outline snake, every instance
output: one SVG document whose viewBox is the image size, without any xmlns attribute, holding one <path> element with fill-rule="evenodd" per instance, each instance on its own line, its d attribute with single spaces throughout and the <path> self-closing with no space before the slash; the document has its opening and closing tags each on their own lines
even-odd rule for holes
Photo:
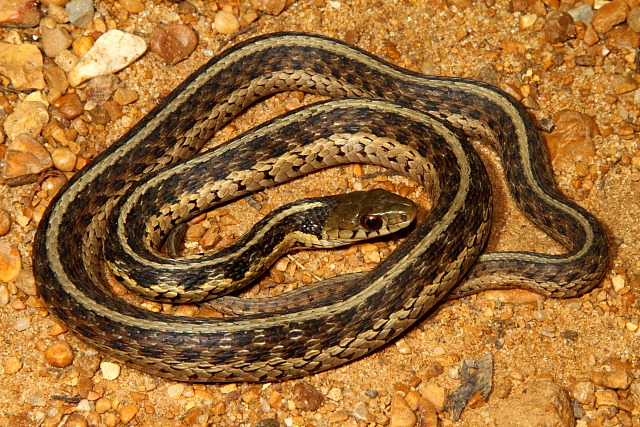
<svg viewBox="0 0 640 427">
<path fill-rule="evenodd" d="M 39 290 L 50 311 L 88 344 L 133 368 L 171 380 L 198 382 L 269 382 L 301 377 L 330 369 L 367 355 L 403 333 L 443 299 L 462 296 L 487 289 L 521 287 L 552 297 L 567 298 L 585 294 L 599 283 L 608 268 L 610 254 L 606 231 L 594 216 L 562 194 L 555 182 L 547 152 L 535 122 L 521 104 L 497 87 L 467 78 L 423 75 L 401 68 L 353 46 L 324 36 L 301 33 L 275 33 L 244 40 L 211 59 L 177 87 L 133 127 L 70 179 L 49 203 L 34 235 L 33 268 Z M 112 244 L 151 272 L 165 269 L 189 270 L 200 261 L 189 257 L 172 260 L 158 248 L 171 230 L 201 212 L 247 194 L 326 168 L 347 163 L 364 163 L 386 167 L 415 181 L 431 193 L 433 206 L 381 264 L 369 271 L 342 275 L 315 283 L 312 289 L 332 289 L 293 307 L 285 300 L 283 308 L 215 318 L 177 316 L 132 305 L 111 292 L 103 268 Z M 564 247 L 564 254 L 483 251 L 491 229 L 492 195 L 486 168 L 472 144 L 478 141 L 492 148 L 501 159 L 507 186 L 517 206 L 532 223 Z M 202 153 L 201 147 L 219 130 L 256 101 L 282 91 L 300 91 L 324 96 L 329 99 L 288 113 Z M 134 283 L 147 289 L 145 277 L 130 278 Z M 121 268 L 118 255 L 110 261 L 116 270 Z M 164 296 L 175 300 L 175 286 Z"/>
</svg>

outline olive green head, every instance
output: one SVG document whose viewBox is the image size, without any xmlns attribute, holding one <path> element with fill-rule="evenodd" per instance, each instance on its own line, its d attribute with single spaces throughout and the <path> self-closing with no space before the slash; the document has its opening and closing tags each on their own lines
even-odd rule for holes
<svg viewBox="0 0 640 427">
<path fill-rule="evenodd" d="M 416 217 L 417 207 L 413 201 L 382 189 L 376 189 L 367 191 L 360 191 L 327 197 L 332 200 L 332 207 L 327 214 L 322 237 L 311 245 L 318 247 L 334 247 L 390 234 L 409 226 Z"/>
</svg>

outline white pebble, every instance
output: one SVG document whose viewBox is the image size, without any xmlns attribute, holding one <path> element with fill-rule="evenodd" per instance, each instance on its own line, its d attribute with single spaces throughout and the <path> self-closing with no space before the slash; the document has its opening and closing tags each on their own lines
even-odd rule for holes
<svg viewBox="0 0 640 427">
<path fill-rule="evenodd" d="M 15 329 L 18 331 L 23 331 L 29 328 L 30 324 L 30 318 L 26 317 L 20 317 L 15 323 Z"/>
<path fill-rule="evenodd" d="M 100 367 L 103 378 L 107 380 L 113 380 L 117 378 L 120 374 L 120 365 L 110 362 L 101 362 Z"/>
</svg>

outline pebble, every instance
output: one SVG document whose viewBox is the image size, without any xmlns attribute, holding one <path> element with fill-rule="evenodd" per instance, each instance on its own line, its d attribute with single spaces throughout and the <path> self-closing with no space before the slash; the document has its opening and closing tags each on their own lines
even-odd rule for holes
<svg viewBox="0 0 640 427">
<path fill-rule="evenodd" d="M 0 27 L 16 27 L 23 28 L 34 27 L 38 25 L 41 15 L 37 3 L 31 0 L 4 0 L 0 2 Z"/>
<path fill-rule="evenodd" d="M 554 115 L 553 120 L 556 127 L 552 133 L 548 135 L 546 139 L 554 168 L 566 168 L 578 161 L 595 155 L 595 144 L 593 138 L 600 133 L 596 123 L 592 117 L 577 111 L 571 110 L 562 110 Z"/>
<path fill-rule="evenodd" d="M 592 405 L 595 401 L 595 386 L 593 382 L 589 381 L 581 381 L 572 385 L 571 389 L 571 393 L 574 398 L 580 403 L 584 405 Z"/>
<path fill-rule="evenodd" d="M 14 327 L 17 331 L 23 331 L 29 328 L 30 326 L 31 319 L 28 317 L 21 317 L 16 320 Z"/>
<path fill-rule="evenodd" d="M 545 297 L 539 294 L 529 291 L 521 289 L 507 289 L 505 290 L 493 290 L 485 292 L 483 294 L 487 300 L 510 304 L 535 304 L 546 299 Z"/>
<path fill-rule="evenodd" d="M 566 12 L 573 17 L 574 22 L 581 22 L 586 25 L 590 25 L 592 21 L 594 15 L 594 11 L 592 7 L 586 4 L 582 4 Z"/>
<path fill-rule="evenodd" d="M 174 24 L 160 24 L 155 27 L 150 37 L 150 49 L 157 54 L 168 64 L 173 65 L 187 58 L 195 49 L 198 43 L 198 37 L 196 32 L 186 25 Z"/>
<path fill-rule="evenodd" d="M 420 386 L 419 390 L 421 395 L 432 403 L 438 412 L 443 411 L 446 405 L 447 401 L 447 395 L 446 390 L 442 387 L 434 383 L 425 383 Z"/>
<path fill-rule="evenodd" d="M 352 412 L 355 419 L 359 421 L 364 421 L 362 422 L 369 423 L 371 420 L 371 415 L 369 410 L 367 406 L 364 402 L 358 402 L 354 407 Z"/>
<path fill-rule="evenodd" d="M 6 306 L 8 303 L 10 299 L 10 294 L 8 289 L 6 285 L 2 284 L 4 285 L 0 285 L 0 306 Z"/>
<path fill-rule="evenodd" d="M 65 147 L 56 147 L 51 153 L 51 157 L 55 168 L 61 171 L 65 172 L 69 172 L 74 171 L 77 160 L 77 155 L 72 152 L 72 151 Z"/>
<path fill-rule="evenodd" d="M 130 104 L 138 100 L 139 96 L 137 92 L 133 90 L 120 88 L 114 92 L 113 100 L 119 105 L 122 106 Z"/>
<path fill-rule="evenodd" d="M 0 73 L 10 79 L 14 89 L 19 91 L 35 89 L 39 90 L 44 88 L 45 84 L 43 76 L 43 59 L 41 51 L 37 46 L 30 44 L 20 44 L 16 45 L 4 42 L 0 42 L 0 51 L 3 53 L 0 56 Z"/>
<path fill-rule="evenodd" d="M 594 15 L 592 21 L 592 25 L 595 31 L 599 33 L 605 33 L 612 29 L 616 25 L 625 21 L 628 13 L 628 7 L 625 1 L 619 0 L 614 0 L 614 1 L 607 3 L 597 10 Z"/>
<path fill-rule="evenodd" d="M 111 399 L 103 397 L 96 400 L 95 404 L 95 408 L 96 412 L 100 414 L 104 413 L 108 411 L 112 408 L 112 403 Z"/>
<path fill-rule="evenodd" d="M 93 101 L 99 105 L 103 104 L 109 100 L 109 99 L 118 88 L 119 80 L 114 74 L 107 74 L 105 75 L 99 76 L 92 79 L 88 82 L 84 90 L 85 95 L 87 99 Z"/>
<path fill-rule="evenodd" d="M 12 283 L 16 280 L 22 268 L 20 253 L 18 249 L 13 245 L 6 241 L 2 240 L 0 243 L 0 282 Z"/>
<path fill-rule="evenodd" d="M 560 11 L 553 11 L 547 15 L 545 24 L 544 25 L 544 30 L 547 40 L 552 43 L 556 43 L 563 42 L 576 36 L 576 31 L 573 19 L 568 13 Z"/>
<path fill-rule="evenodd" d="M 78 62 L 69 73 L 68 78 L 70 84 L 75 87 L 87 80 L 97 76 L 112 73 L 122 69 L 136 60 L 146 51 L 147 47 L 146 42 L 141 37 L 118 30 L 113 29 L 100 36 L 91 48 Z"/>
<path fill-rule="evenodd" d="M 70 120 L 80 116 L 84 111 L 84 107 L 82 102 L 79 97 L 77 93 L 69 93 L 69 94 L 62 96 L 55 100 L 52 104 L 66 119 Z"/>
<path fill-rule="evenodd" d="M 634 377 L 632 373 L 625 370 L 614 370 L 604 374 L 602 378 L 602 386 L 613 389 L 625 390 L 628 389 L 634 379 Z"/>
<path fill-rule="evenodd" d="M 316 411 L 324 404 L 324 397 L 321 392 L 311 385 L 305 382 L 297 383 L 293 388 L 293 399 L 298 409 L 306 411 Z"/>
<path fill-rule="evenodd" d="M 615 95 L 620 95 L 626 93 L 636 90 L 638 88 L 638 84 L 632 77 L 624 75 L 617 75 L 613 77 L 612 84 Z"/>
<path fill-rule="evenodd" d="M 517 396 L 509 397 L 498 402 L 496 408 L 492 410 L 491 415 L 492 419 L 490 424 L 499 427 L 540 426 L 569 426 L 575 424 L 571 403 L 565 391 L 559 385 L 547 380 L 542 380 L 528 387 L 526 393 Z"/>
<path fill-rule="evenodd" d="M 327 395 L 331 400 L 336 401 L 341 401 L 343 398 L 342 390 L 341 389 L 337 387 L 333 387 L 328 391 Z"/>
<path fill-rule="evenodd" d="M 231 13 L 224 10 L 220 10 L 216 12 L 214 19 L 214 26 L 215 30 L 222 34 L 230 35 L 238 31 L 240 27 L 239 22 L 237 17 Z"/>
<path fill-rule="evenodd" d="M 416 414 L 411 409 L 403 397 L 396 393 L 394 393 L 391 403 L 389 426 L 392 427 L 411 427 L 416 426 L 418 420 Z"/>
<path fill-rule="evenodd" d="M 172 385 L 167 388 L 167 395 L 172 399 L 176 399 L 180 398 L 185 389 L 185 385 L 181 383 L 177 383 Z"/>
<path fill-rule="evenodd" d="M 91 48 L 94 44 L 94 38 L 87 36 L 83 36 L 75 40 L 72 44 L 72 48 L 73 54 L 79 57 L 83 57 Z"/>
<path fill-rule="evenodd" d="M 62 51 L 70 47 L 73 41 L 73 39 L 67 30 L 62 27 L 56 27 L 51 29 L 45 28 L 41 28 L 42 44 L 43 51 L 47 57 L 53 58 Z"/>
<path fill-rule="evenodd" d="M 51 366 L 59 368 L 64 368 L 70 366 L 73 362 L 74 358 L 74 354 L 72 349 L 68 343 L 62 341 L 53 345 L 46 350 L 44 354 L 46 360 Z"/>
<path fill-rule="evenodd" d="M 129 404 L 131 405 L 126 405 L 122 407 L 118 410 L 119 417 L 121 421 L 123 424 L 127 424 L 135 417 L 138 412 L 138 408 L 134 405 Z"/>
<path fill-rule="evenodd" d="M 68 14 L 64 5 L 68 1 L 66 1 L 61 5 L 52 4 L 48 6 L 47 13 L 47 17 L 50 18 L 59 24 L 63 24 L 69 22 Z M 42 3 L 44 4 L 44 0 Z"/>
<path fill-rule="evenodd" d="M 20 270 L 17 276 L 15 281 L 16 287 L 26 294 L 30 296 L 35 296 L 38 294 L 38 290 L 32 268 L 28 266 Z"/>
<path fill-rule="evenodd" d="M 105 361 L 100 363 L 100 370 L 104 379 L 107 380 L 113 380 L 119 377 L 120 373 L 120 365 L 112 362 Z"/>
<path fill-rule="evenodd" d="M 65 4 L 69 21 L 74 25 L 81 28 L 87 27 L 92 21 L 95 11 L 92 0 L 72 0 Z"/>
<path fill-rule="evenodd" d="M 637 33 L 640 33 L 640 7 L 634 7 L 634 8 L 630 10 L 628 15 L 627 18 L 627 23 L 630 29 Z"/>
<path fill-rule="evenodd" d="M 8 375 L 12 375 L 16 373 L 23 367 L 23 363 L 22 362 L 18 357 L 14 356 L 9 356 L 11 357 L 8 357 L 5 363 L 4 369 L 4 373 Z"/>
<path fill-rule="evenodd" d="M 250 3 L 253 8 L 266 13 L 270 15 L 278 15 L 284 11 L 287 6 L 287 0 L 250 0 Z"/>
<path fill-rule="evenodd" d="M 63 426 L 66 427 L 88 427 L 89 423 L 86 418 L 82 415 L 78 413 L 71 413 L 65 422 Z"/>
<path fill-rule="evenodd" d="M 619 398 L 617 393 L 613 390 L 609 389 L 603 390 L 596 390 L 595 393 L 596 406 L 599 407 L 612 405 L 610 406 L 618 407 L 619 403 Z"/>
<path fill-rule="evenodd" d="M 52 89 L 58 90 L 61 94 L 67 91 L 68 87 L 68 81 L 65 73 L 59 66 L 51 65 L 46 67 L 43 74 L 46 83 L 46 87 L 51 90 Z"/>
<path fill-rule="evenodd" d="M 15 141 L 19 135 L 25 134 L 32 137 L 38 136 L 49 120 L 49 116 L 46 105 L 40 102 L 29 101 L 18 104 L 13 113 L 8 116 L 4 123 L 4 131 L 9 139 Z"/>
<path fill-rule="evenodd" d="M 0 237 L 6 235 L 9 231 L 11 227 L 11 218 L 9 214 L 4 210 L 0 208 Z"/>
<path fill-rule="evenodd" d="M 135 0 L 119 0 L 119 2 L 126 11 L 130 13 L 139 13 L 145 10 L 145 5 L 141 1 Z"/>
<path fill-rule="evenodd" d="M 49 152 L 35 139 L 25 134 L 21 134 L 8 146 L 4 161 L 3 178 L 8 181 L 17 180 L 30 176 L 34 176 L 52 167 L 53 165 Z"/>
</svg>

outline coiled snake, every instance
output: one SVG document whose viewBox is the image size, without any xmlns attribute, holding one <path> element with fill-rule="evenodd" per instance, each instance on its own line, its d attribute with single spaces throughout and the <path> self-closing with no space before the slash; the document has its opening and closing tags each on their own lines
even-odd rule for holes
<svg viewBox="0 0 640 427">
<path fill-rule="evenodd" d="M 398 68 L 352 46 L 320 36 L 284 33 L 254 38 L 229 49 L 200 68 L 126 134 L 79 173 L 54 198 L 41 221 L 34 241 L 34 272 L 43 297 L 55 315 L 90 344 L 133 367 L 162 377 L 187 381 L 273 381 L 320 372 L 366 354 L 387 343 L 420 318 L 464 278 L 455 291 L 457 296 L 493 287 L 521 286 L 553 297 L 571 297 L 586 292 L 598 283 L 607 268 L 609 253 L 605 231 L 590 214 L 566 198 L 557 190 L 541 138 L 526 111 L 506 93 L 485 83 L 459 78 L 424 76 Z M 100 272 L 104 244 L 121 238 L 127 252 L 126 230 L 139 230 L 150 243 L 142 243 L 140 261 L 165 263 L 156 248 L 173 226 L 214 205 L 325 167 L 349 162 L 361 162 L 386 166 L 430 188 L 435 201 L 431 212 L 387 259 L 371 272 L 346 275 L 331 280 L 326 284 L 339 290 L 297 307 L 224 318 L 187 318 L 152 312 L 127 304 L 110 293 Z M 483 165 L 466 138 L 482 139 L 500 153 L 510 191 L 519 207 L 534 223 L 566 248 L 566 254 L 481 253 L 489 231 L 490 187 Z M 205 153 L 192 157 L 217 130 L 258 99 L 290 89 L 341 98 L 292 112 Z M 146 184 L 162 175 L 166 183 L 153 188 Z M 105 242 L 107 223 L 123 229 L 109 232 L 109 242 Z M 110 215 L 115 208 L 119 220 Z"/>
</svg>

